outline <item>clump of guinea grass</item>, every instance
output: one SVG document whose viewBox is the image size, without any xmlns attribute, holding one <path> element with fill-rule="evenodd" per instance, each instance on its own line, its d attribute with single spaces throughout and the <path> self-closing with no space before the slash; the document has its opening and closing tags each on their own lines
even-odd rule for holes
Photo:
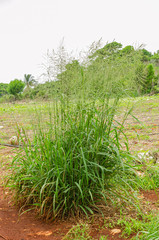
<svg viewBox="0 0 159 240">
<path fill-rule="evenodd" d="M 122 123 L 119 124 L 115 119 L 119 99 L 117 98 L 112 100 L 108 97 L 98 102 L 80 101 L 74 103 L 67 101 L 56 101 L 49 107 L 49 119 L 45 127 L 43 120 L 39 118 L 39 122 L 35 129 L 33 143 L 28 144 L 29 140 L 15 157 L 12 164 L 12 174 L 10 178 L 10 186 L 14 190 L 17 203 L 23 206 L 30 206 L 31 209 L 35 208 L 39 211 L 40 215 L 50 219 L 83 213 L 87 215 L 99 211 L 98 206 L 100 202 L 106 203 L 112 190 L 114 196 L 114 187 L 119 189 L 123 182 L 123 176 L 129 172 L 130 168 L 127 164 L 127 160 L 130 156 L 128 150 L 123 150 L 120 137 L 125 138 L 126 147 L 127 145 L 125 136 L 123 133 L 124 124 L 127 114 L 126 113 Z"/>
</svg>

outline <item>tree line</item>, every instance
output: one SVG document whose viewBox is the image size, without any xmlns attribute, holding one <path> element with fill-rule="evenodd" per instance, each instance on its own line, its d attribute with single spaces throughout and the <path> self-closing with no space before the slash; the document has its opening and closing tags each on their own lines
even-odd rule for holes
<svg viewBox="0 0 159 240">
<path fill-rule="evenodd" d="M 159 50 L 153 54 L 147 50 L 142 46 L 136 49 L 130 45 L 123 47 L 122 44 L 115 41 L 106 44 L 102 47 L 100 41 L 92 44 L 86 54 L 80 58 L 71 57 L 66 51 L 63 45 L 60 46 L 57 51 L 53 51 L 47 55 L 45 66 L 45 71 L 43 75 L 45 79 L 45 83 L 38 83 L 31 74 L 24 74 L 24 81 L 16 79 L 7 84 L 0 83 L 0 97 L 5 96 L 23 99 L 28 98 L 32 99 L 37 98 L 43 98 L 48 99 L 52 97 L 58 97 L 62 95 L 71 98 L 79 98 L 83 91 L 86 97 L 91 98 L 105 96 L 108 92 L 113 96 L 117 95 L 126 96 L 139 96 L 145 94 L 154 94 L 159 93 Z"/>
</svg>

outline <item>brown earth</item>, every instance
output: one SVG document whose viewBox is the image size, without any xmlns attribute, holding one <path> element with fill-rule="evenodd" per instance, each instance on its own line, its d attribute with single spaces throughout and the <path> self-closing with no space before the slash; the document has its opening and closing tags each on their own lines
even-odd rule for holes
<svg viewBox="0 0 159 240">
<path fill-rule="evenodd" d="M 41 220 L 37 219 L 34 213 L 25 213 L 24 215 L 20 216 L 19 217 L 19 212 L 17 208 L 11 204 L 8 200 L 4 198 L 3 190 L 1 186 L 0 191 L 0 237 L 9 240 L 30 240 L 34 239 L 45 240 L 58 240 L 62 239 L 62 235 L 63 237 L 71 227 L 73 223 L 69 222 L 60 222 L 52 224 L 47 224 Z"/>
</svg>

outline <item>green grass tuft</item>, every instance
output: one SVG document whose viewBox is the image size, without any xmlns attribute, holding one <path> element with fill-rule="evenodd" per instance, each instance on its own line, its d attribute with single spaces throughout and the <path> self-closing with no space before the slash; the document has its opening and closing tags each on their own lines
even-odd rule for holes
<svg viewBox="0 0 159 240">
<path fill-rule="evenodd" d="M 117 111 L 118 99 L 112 100 L 110 105 L 109 98 L 99 103 L 88 103 L 80 102 L 72 104 L 67 102 L 57 103 L 50 107 L 49 113 L 50 119 L 47 123 L 47 128 L 44 127 L 43 120 L 39 118 L 39 123 L 35 130 L 33 143 L 34 147 L 25 144 L 24 148 L 14 159 L 12 165 L 13 174 L 10 179 L 10 185 L 15 191 L 17 202 L 22 204 L 22 206 L 29 206 L 37 208 L 41 215 L 47 218 L 52 218 L 68 216 L 71 214 L 75 214 L 83 213 L 87 215 L 99 211 L 98 206 L 99 202 L 107 202 L 107 199 L 110 198 L 111 188 L 117 187 L 119 183 L 123 184 L 123 178 L 124 174 L 128 174 L 130 168 L 127 164 L 127 160 L 130 156 L 128 150 L 124 151 L 121 145 L 120 140 L 121 135 L 126 139 L 125 135 L 123 135 L 123 128 L 124 120 L 121 125 L 113 119 Z M 121 198 L 119 192 L 117 197 Z"/>
</svg>

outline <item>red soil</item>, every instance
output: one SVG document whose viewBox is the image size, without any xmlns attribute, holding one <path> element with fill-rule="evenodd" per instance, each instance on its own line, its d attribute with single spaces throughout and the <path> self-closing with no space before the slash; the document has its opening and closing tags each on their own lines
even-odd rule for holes
<svg viewBox="0 0 159 240">
<path fill-rule="evenodd" d="M 49 223 L 47 223 L 43 220 L 37 219 L 36 215 L 32 212 L 27 212 L 20 216 L 19 214 L 19 210 L 9 201 L 9 197 L 5 198 L 7 193 L 2 192 L 4 188 L 0 187 L 0 239 L 11 240 L 35 240 L 33 239 L 42 240 L 62 240 L 72 226 L 76 224 L 74 220 L 64 221 L 60 221 Z M 108 240 L 122 240 L 126 239 L 122 237 L 120 233 L 112 234 L 110 229 L 105 228 L 101 229 L 100 223 L 96 224 L 91 224 L 91 231 L 90 236 L 94 239 L 98 239 L 102 236 L 108 236 Z"/>
</svg>

